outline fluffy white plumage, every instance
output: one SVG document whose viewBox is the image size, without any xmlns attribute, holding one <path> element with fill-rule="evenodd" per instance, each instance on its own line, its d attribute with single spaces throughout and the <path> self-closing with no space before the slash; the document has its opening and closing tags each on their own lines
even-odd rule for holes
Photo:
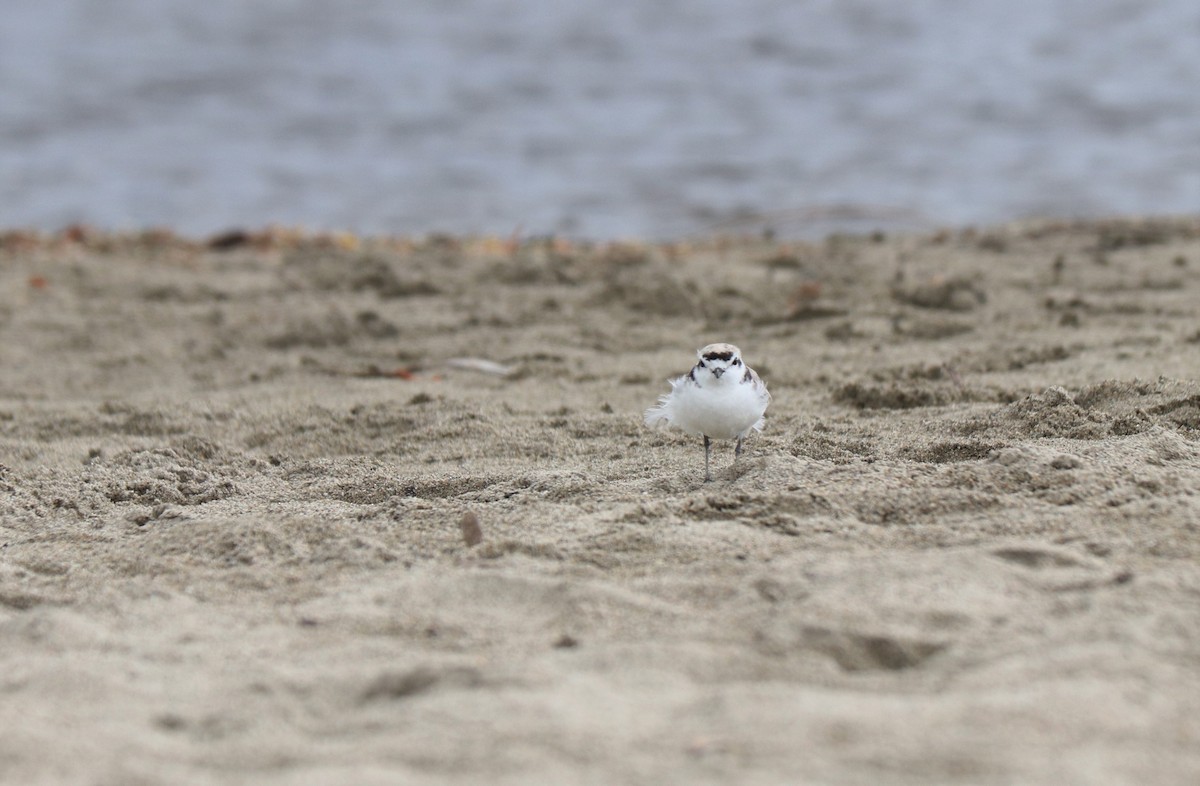
<svg viewBox="0 0 1200 786">
<path fill-rule="evenodd" d="M 735 456 L 740 455 L 744 438 L 753 430 L 761 431 L 764 425 L 764 414 L 771 399 L 765 385 L 755 372 L 743 363 L 740 350 L 731 344 L 716 343 L 699 350 L 697 363 L 688 374 L 670 381 L 672 390 L 660 398 L 658 404 L 645 412 L 645 423 L 651 426 L 667 424 L 679 428 L 688 434 L 704 437 L 706 480 L 710 480 L 709 457 L 711 439 L 736 439 Z"/>
</svg>

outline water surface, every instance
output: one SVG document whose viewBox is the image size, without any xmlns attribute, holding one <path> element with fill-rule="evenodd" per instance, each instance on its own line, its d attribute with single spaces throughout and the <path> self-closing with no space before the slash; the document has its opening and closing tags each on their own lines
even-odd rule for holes
<svg viewBox="0 0 1200 786">
<path fill-rule="evenodd" d="M 1002 3 L 963 3 L 952 0 L 742 0 L 582 0 L 578 2 L 457 0 L 328 2 L 285 0 L 60 0 L 52 4 L 0 0 L 0 224 L 52 229 L 77 221 L 117 229 L 164 225 L 195 234 L 275 222 L 376 233 L 465 232 L 671 237 L 730 226 L 808 235 L 835 229 L 995 222 L 1026 217 L 1200 211 L 1200 6 L 1191 0 L 1018 0 Z"/>
</svg>

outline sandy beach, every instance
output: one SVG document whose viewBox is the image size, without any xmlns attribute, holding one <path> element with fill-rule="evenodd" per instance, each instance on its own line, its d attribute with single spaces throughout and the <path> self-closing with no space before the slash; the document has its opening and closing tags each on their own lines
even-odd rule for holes
<svg viewBox="0 0 1200 786">
<path fill-rule="evenodd" d="M 1200 776 L 1200 219 L 1024 223 L 905 236 L 841 236 L 810 244 L 718 236 L 658 245 L 479 238 L 368 239 L 264 230 L 190 242 L 163 231 L 136 235 L 0 233 L 0 777 L 9 784 L 613 784 L 1195 784 Z M 709 342 L 735 342 L 774 394 L 765 429 L 735 463 L 731 443 L 718 443 L 708 485 L 700 440 L 644 427 L 641 415 Z"/>
</svg>

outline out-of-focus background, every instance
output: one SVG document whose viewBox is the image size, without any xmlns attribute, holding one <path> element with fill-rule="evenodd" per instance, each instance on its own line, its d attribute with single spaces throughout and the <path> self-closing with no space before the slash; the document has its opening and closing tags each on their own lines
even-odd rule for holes
<svg viewBox="0 0 1200 786">
<path fill-rule="evenodd" d="M 0 0 L 0 226 L 53 229 L 79 221 L 114 230 L 166 226 L 191 234 L 272 223 L 373 233 L 447 232 L 665 238 L 718 230 L 778 232 L 786 235 L 995 222 L 1024 217 L 1193 212 L 1200 209 L 1200 5 L 1193 0 L 1012 0 L 1002 3 L 962 3 L 957 0 L 658 0 L 451 0 L 323 2 L 318 0 L 62 0 L 45 4 Z"/>
</svg>

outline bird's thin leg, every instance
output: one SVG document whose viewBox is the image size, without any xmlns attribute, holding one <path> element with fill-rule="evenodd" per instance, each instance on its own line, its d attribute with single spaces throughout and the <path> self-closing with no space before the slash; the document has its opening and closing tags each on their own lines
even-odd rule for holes
<svg viewBox="0 0 1200 786">
<path fill-rule="evenodd" d="M 738 437 L 736 444 L 735 451 L 735 459 L 739 457 L 742 453 L 743 449 L 743 443 L 744 437 Z"/>
<path fill-rule="evenodd" d="M 711 482 L 710 465 L 710 448 L 711 444 L 709 436 L 704 436 L 705 458 L 705 482 Z"/>
</svg>

